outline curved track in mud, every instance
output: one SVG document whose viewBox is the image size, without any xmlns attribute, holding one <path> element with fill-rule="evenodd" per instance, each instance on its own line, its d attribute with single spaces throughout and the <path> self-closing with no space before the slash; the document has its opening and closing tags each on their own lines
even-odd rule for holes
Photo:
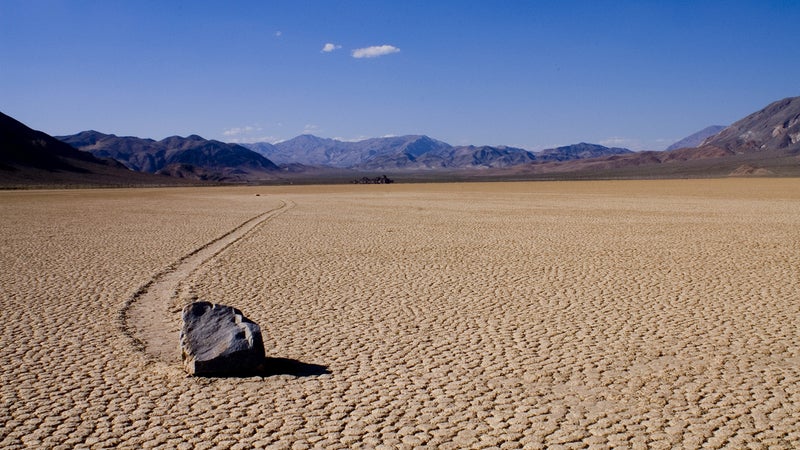
<svg viewBox="0 0 800 450">
<path fill-rule="evenodd" d="M 151 359 L 167 363 L 176 362 L 178 357 L 178 340 L 179 324 L 174 315 L 180 312 L 180 304 L 176 304 L 178 300 L 178 291 L 182 282 L 209 261 L 249 234 L 259 226 L 294 207 L 294 202 L 283 200 L 280 206 L 253 217 L 227 233 L 207 243 L 154 275 L 151 280 L 137 290 L 124 304 L 120 311 L 118 319 L 121 331 L 130 338 L 134 346 L 143 352 Z"/>
</svg>

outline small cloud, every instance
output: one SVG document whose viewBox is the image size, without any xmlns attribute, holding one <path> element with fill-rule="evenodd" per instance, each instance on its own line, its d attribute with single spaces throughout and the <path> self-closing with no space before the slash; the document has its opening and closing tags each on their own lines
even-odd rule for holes
<svg viewBox="0 0 800 450">
<path fill-rule="evenodd" d="M 280 140 L 274 136 L 253 136 L 251 137 L 244 137 L 240 138 L 226 139 L 226 142 L 230 143 L 239 144 L 245 144 L 260 143 L 265 142 L 273 144 Z"/>
<path fill-rule="evenodd" d="M 346 138 L 348 137 L 335 137 L 331 139 L 333 139 L 342 142 L 360 142 L 370 138 L 366 136 L 361 135 L 363 136 L 352 137 Z"/>
<path fill-rule="evenodd" d="M 638 150 L 642 148 L 642 144 L 640 140 L 636 139 L 621 137 L 611 137 L 600 141 L 599 144 L 608 147 L 619 147 L 628 148 L 634 150 Z"/>
<path fill-rule="evenodd" d="M 319 126 L 314 124 L 306 124 L 303 131 L 303 134 L 310 134 L 319 131 Z"/>
<path fill-rule="evenodd" d="M 282 37 L 282 31 L 276 31 L 275 33 L 275 37 L 278 38 Z"/>
<path fill-rule="evenodd" d="M 223 135 L 231 137 L 238 136 L 251 133 L 255 131 L 260 131 L 261 129 L 260 127 L 248 126 L 242 127 L 236 127 L 228 129 L 223 131 Z"/>
<path fill-rule="evenodd" d="M 275 141 L 277 137 L 262 134 L 263 128 L 257 125 L 253 126 L 248 125 L 246 126 L 229 128 L 222 132 L 225 142 L 240 144 L 246 143 L 267 142 Z"/>
<path fill-rule="evenodd" d="M 339 49 L 341 49 L 341 45 L 339 45 L 331 43 L 325 43 L 321 51 L 325 53 L 329 53 Z"/>
<path fill-rule="evenodd" d="M 359 48 L 352 51 L 352 57 L 360 59 L 361 58 L 373 58 L 390 54 L 399 52 L 400 49 L 391 45 L 381 45 L 379 46 L 372 46 L 363 48 Z"/>
<path fill-rule="evenodd" d="M 599 144 L 609 147 L 618 147 L 627 148 L 634 151 L 657 150 L 662 149 L 671 143 L 669 140 L 661 138 L 657 138 L 646 140 L 634 138 L 616 137 L 610 137 L 599 142 Z"/>
</svg>

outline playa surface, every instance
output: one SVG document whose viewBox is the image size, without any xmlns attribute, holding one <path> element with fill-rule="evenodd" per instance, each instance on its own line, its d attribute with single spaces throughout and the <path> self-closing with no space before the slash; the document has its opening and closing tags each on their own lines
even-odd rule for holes
<svg viewBox="0 0 800 450">
<path fill-rule="evenodd" d="M 765 448 L 800 448 L 800 179 L 728 179 L 712 180 L 142 189 L 0 192 L 0 334 L 0 447 L 5 448 L 416 448 Z M 273 375 L 221 379 L 185 377 L 177 352 L 179 307 L 195 298 L 235 306 L 262 326 L 267 354 L 277 366 Z"/>
</svg>

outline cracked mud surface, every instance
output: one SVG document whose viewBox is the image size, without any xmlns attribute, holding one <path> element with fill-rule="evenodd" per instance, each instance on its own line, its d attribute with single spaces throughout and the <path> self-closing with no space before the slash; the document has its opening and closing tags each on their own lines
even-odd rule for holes
<svg viewBox="0 0 800 450">
<path fill-rule="evenodd" d="M 1 325 L 0 448 L 407 448 L 422 447 L 453 448 L 799 448 L 800 436 L 800 180 L 661 181 L 592 182 L 0 192 L 0 297 Z M 129 323 L 152 323 L 135 314 L 142 288 L 156 284 L 167 273 L 179 273 L 159 307 L 171 311 L 196 297 L 237 307 L 262 326 L 267 355 L 327 368 L 329 373 L 214 379 L 187 378 L 175 359 L 139 348 L 119 324 L 120 312 L 131 299 Z M 192 263 L 189 256 L 215 242 L 223 245 Z M 148 343 L 141 326 L 128 333 Z"/>
</svg>

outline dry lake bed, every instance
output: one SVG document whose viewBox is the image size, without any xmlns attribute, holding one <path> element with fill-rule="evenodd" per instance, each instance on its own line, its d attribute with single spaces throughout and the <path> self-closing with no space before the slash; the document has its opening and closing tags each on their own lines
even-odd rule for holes
<svg viewBox="0 0 800 450">
<path fill-rule="evenodd" d="M 708 180 L 565 182 L 28 191 L 0 191 L 0 444 L 1 448 L 299 448 L 800 448 L 800 179 L 726 179 Z M 181 370 L 178 351 L 179 307 L 195 298 L 235 306 L 262 326 L 267 356 L 275 358 L 276 374 L 243 378 L 191 378 Z M 142 293 L 171 275 L 174 283 L 147 303 Z"/>
</svg>

